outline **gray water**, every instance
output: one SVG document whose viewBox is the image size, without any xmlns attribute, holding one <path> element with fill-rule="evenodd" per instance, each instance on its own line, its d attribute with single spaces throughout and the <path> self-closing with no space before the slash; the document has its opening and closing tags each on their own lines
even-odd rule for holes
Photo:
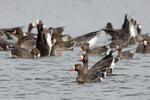
<svg viewBox="0 0 150 100">
<path fill-rule="evenodd" d="M 118 62 L 113 71 L 113 76 L 105 78 L 102 83 L 88 83 L 81 85 L 77 84 L 75 78 L 76 80 L 77 73 L 68 71 L 69 68 L 73 67 L 74 64 L 81 63 L 76 60 L 79 58 L 79 48 L 75 48 L 75 51 L 64 51 L 62 56 L 48 57 L 44 57 L 39 60 L 35 59 L 12 59 L 10 53 L 11 52 L 0 52 L 0 100 L 134 100 L 150 100 L 150 68 L 149 61 L 150 55 L 136 54 L 134 55 L 133 59 L 127 60 L 122 60 Z M 124 17 L 125 13 L 132 15 L 136 19 L 143 25 L 142 33 L 146 33 L 150 32 L 150 13 L 149 15 L 150 1 L 148 0 L 0 0 L 0 27 L 7 27 L 20 26 L 24 25 L 26 32 L 28 23 L 36 21 L 38 19 L 42 19 L 44 23 L 48 26 L 65 26 L 65 30 L 64 33 L 69 33 L 73 37 L 105 27 L 107 22 L 112 22 L 115 28 L 120 28 Z M 102 58 L 100 57 L 89 57 L 89 66 L 91 66 Z M 96 43 L 98 45 L 103 45 L 106 41 Z M 100 40 L 107 37 L 105 34 Z M 137 46 L 132 46 L 129 48 L 134 48 Z M 134 50 L 131 51 L 134 53 Z"/>
</svg>

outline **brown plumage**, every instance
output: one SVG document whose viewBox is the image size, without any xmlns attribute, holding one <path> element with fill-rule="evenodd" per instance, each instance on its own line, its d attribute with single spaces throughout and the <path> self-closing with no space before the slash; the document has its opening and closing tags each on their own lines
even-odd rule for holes
<svg viewBox="0 0 150 100">
<path fill-rule="evenodd" d="M 29 49 L 30 49 L 30 50 L 34 48 L 36 44 L 36 39 L 32 37 L 28 36 L 29 35 L 25 33 L 20 29 L 18 30 L 16 30 L 16 34 L 18 34 L 18 40 L 16 44 L 22 48 Z"/>
<path fill-rule="evenodd" d="M 99 74 L 95 72 L 93 73 L 85 73 L 87 74 L 83 73 L 83 66 L 80 64 L 76 64 L 74 69 L 70 71 L 73 71 L 74 70 L 78 72 L 78 76 L 77 76 L 76 80 L 79 84 L 86 83 L 91 83 L 100 82 L 103 80 L 101 79 Z"/>
<path fill-rule="evenodd" d="M 127 59 L 132 58 L 134 54 L 133 55 L 130 51 L 126 51 L 122 52 L 122 49 L 120 45 L 117 45 L 116 48 L 118 51 L 118 57 L 121 59 Z"/>
<path fill-rule="evenodd" d="M 102 29 L 107 33 L 105 34 L 109 34 L 112 38 L 112 40 L 120 39 L 125 40 L 127 41 L 130 36 L 129 26 L 129 22 L 127 18 L 127 15 L 125 15 L 124 21 L 121 29 L 114 29 L 111 23 L 109 23 L 111 22 L 107 23 L 106 29 Z"/>
<path fill-rule="evenodd" d="M 143 40 L 142 42 L 141 40 L 141 45 L 140 43 L 136 49 L 136 53 L 141 53 L 145 54 L 150 53 L 150 44 L 146 41 L 148 40 Z"/>
<path fill-rule="evenodd" d="M 86 54 L 89 56 L 100 56 L 106 54 L 106 52 L 107 52 L 109 48 L 107 46 L 97 47 L 90 49 L 89 47 L 89 43 L 83 43 L 81 46 L 81 51 L 86 51 Z"/>
<path fill-rule="evenodd" d="M 30 51 L 26 49 L 22 48 L 21 48 L 17 46 L 12 45 L 11 47 L 10 45 L 10 49 L 11 51 L 12 57 L 19 58 L 29 59 L 40 58 L 40 51 L 36 48 L 34 48 Z"/>
</svg>

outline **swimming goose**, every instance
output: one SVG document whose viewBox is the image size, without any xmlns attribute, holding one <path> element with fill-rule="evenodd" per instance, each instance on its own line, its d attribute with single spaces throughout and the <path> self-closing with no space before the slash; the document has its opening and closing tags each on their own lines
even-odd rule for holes
<svg viewBox="0 0 150 100">
<path fill-rule="evenodd" d="M 53 30 L 48 30 L 50 29 L 46 30 L 43 28 L 43 23 L 40 19 L 38 26 L 37 24 L 38 35 L 36 43 L 36 48 L 41 52 L 41 56 L 50 56 L 51 51 L 52 47 L 52 39 L 51 39 L 53 32 Z"/>
<path fill-rule="evenodd" d="M 61 51 L 69 50 L 73 50 L 74 46 L 75 48 L 76 42 L 75 41 L 71 41 L 61 42 L 57 42 L 55 39 L 56 43 L 54 46 L 54 49 L 57 50 L 63 50 Z"/>
<path fill-rule="evenodd" d="M 141 45 L 140 43 L 136 49 L 136 53 L 141 53 L 145 54 L 150 53 L 150 44 L 146 41 L 148 40 L 143 40 L 142 42 L 141 40 Z"/>
<path fill-rule="evenodd" d="M 83 66 L 81 64 L 77 64 L 76 63 L 75 68 L 71 68 L 70 71 L 77 71 L 78 73 L 78 77 L 77 75 L 76 81 L 80 84 L 86 83 L 90 83 L 101 82 L 102 81 L 101 74 L 102 73 L 95 73 L 97 72 L 89 73 L 85 73 L 87 74 L 83 73 Z"/>
<path fill-rule="evenodd" d="M 127 46 L 126 40 L 120 39 L 115 39 L 117 40 L 112 40 L 110 44 L 109 43 L 110 48 L 116 48 L 117 45 L 121 45 L 122 48 L 128 47 Z"/>
<path fill-rule="evenodd" d="M 140 45 L 141 41 L 146 40 L 150 45 L 150 38 L 148 34 L 142 34 L 142 26 L 143 25 L 139 24 L 137 26 L 137 36 L 135 37 L 138 44 L 139 43 Z"/>
<path fill-rule="evenodd" d="M 54 32 L 56 30 L 53 28 L 48 28 L 52 30 L 53 30 L 52 40 L 55 41 L 55 44 L 53 48 L 55 49 L 53 50 L 64 50 L 62 51 L 67 50 L 73 50 L 73 48 L 76 44 L 76 42 L 74 41 L 64 41 L 66 42 L 62 41 L 61 37 L 58 33 Z"/>
<path fill-rule="evenodd" d="M 11 45 L 15 45 L 16 44 L 12 43 L 0 38 L 0 51 L 8 51 L 9 49 L 10 44 Z"/>
<path fill-rule="evenodd" d="M 30 50 L 34 48 L 36 44 L 36 39 L 33 37 L 27 36 L 29 35 L 25 33 L 21 30 L 23 29 L 19 29 L 17 30 L 16 31 L 16 35 L 17 33 L 18 40 L 16 44 L 22 48 L 29 49 L 30 49 Z"/>
<path fill-rule="evenodd" d="M 53 29 L 53 37 L 55 37 L 56 41 L 59 42 L 63 42 L 71 40 L 73 38 L 68 34 L 62 34 L 63 30 L 64 32 L 64 27 L 55 27 L 57 28 L 50 27 L 50 29 Z"/>
<path fill-rule="evenodd" d="M 38 58 L 39 60 L 40 56 L 40 51 L 36 48 L 34 48 L 30 51 L 26 49 L 22 48 L 21 48 L 18 46 L 10 45 L 12 46 L 9 46 L 11 51 L 12 57 L 15 58 L 20 58 L 29 59 L 33 59 Z"/>
<path fill-rule="evenodd" d="M 126 51 L 122 52 L 122 49 L 120 45 L 117 45 L 116 48 L 118 51 L 118 57 L 121 59 L 127 59 L 132 58 L 134 54 L 130 53 L 132 52 Z"/>
<path fill-rule="evenodd" d="M 87 54 L 83 54 L 80 58 L 79 61 L 83 61 L 83 70 L 85 71 L 82 71 L 86 74 L 87 73 L 93 73 L 94 72 L 101 73 L 101 77 L 104 78 L 102 77 L 106 77 L 106 75 L 111 75 L 113 67 L 115 64 L 120 58 L 119 57 L 115 58 L 113 58 L 112 53 L 115 52 L 111 50 L 109 54 L 110 55 L 107 55 L 95 64 L 93 65 L 95 66 L 90 67 L 92 68 L 88 70 L 88 55 Z"/>
<path fill-rule="evenodd" d="M 107 46 L 97 47 L 90 49 L 89 47 L 89 43 L 84 43 L 81 45 L 81 49 L 80 54 L 82 51 L 86 51 L 86 54 L 89 56 L 100 56 L 106 54 L 106 52 L 107 52 L 109 48 Z"/>
</svg>

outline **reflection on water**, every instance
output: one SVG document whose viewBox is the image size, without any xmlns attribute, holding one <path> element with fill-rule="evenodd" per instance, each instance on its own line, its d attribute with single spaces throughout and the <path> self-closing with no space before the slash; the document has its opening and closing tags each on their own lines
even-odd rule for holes
<svg viewBox="0 0 150 100">
<path fill-rule="evenodd" d="M 149 87 L 150 80 L 149 59 L 150 55 L 135 54 L 133 59 L 127 60 L 123 60 L 119 61 L 114 70 L 112 76 L 106 77 L 102 83 L 87 84 L 78 85 L 75 80 L 77 73 L 75 72 L 69 72 L 68 69 L 78 62 L 76 61 L 79 57 L 79 48 L 75 48 L 75 51 L 69 51 L 63 52 L 63 56 L 48 57 L 44 57 L 39 60 L 25 59 L 10 59 L 10 52 L 0 52 L 0 100 L 49 100 L 53 97 L 53 100 L 94 100 L 120 100 L 118 99 L 125 100 L 145 100 L 149 99 L 150 95 L 150 85 Z M 136 17 L 143 25 L 143 29 L 144 33 L 149 31 L 150 22 L 148 21 L 150 17 L 146 12 L 149 7 L 149 3 L 150 1 L 146 0 L 139 1 L 135 0 L 126 0 L 122 1 L 118 0 L 80 0 L 37 0 L 26 0 L 22 1 L 18 0 L 4 0 L 0 2 L 1 9 L 0 20 L 1 22 L 0 27 L 9 27 L 13 26 L 26 25 L 30 22 L 34 21 L 40 18 L 49 26 L 65 26 L 65 33 L 69 33 L 73 36 L 75 36 L 98 29 L 103 28 L 108 21 L 111 21 L 114 25 L 114 27 L 119 28 L 122 23 L 124 14 L 128 13 Z M 89 66 L 91 66 L 102 57 L 90 57 Z M 100 41 L 97 45 L 105 44 L 106 41 Z"/>
</svg>

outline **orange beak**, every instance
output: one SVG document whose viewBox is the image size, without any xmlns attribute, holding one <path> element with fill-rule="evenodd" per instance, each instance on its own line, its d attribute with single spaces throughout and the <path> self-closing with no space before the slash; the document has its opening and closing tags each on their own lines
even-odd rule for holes
<svg viewBox="0 0 150 100">
<path fill-rule="evenodd" d="M 75 68 L 73 67 L 68 70 L 70 71 L 75 71 Z"/>
<path fill-rule="evenodd" d="M 61 57 L 62 53 L 58 50 L 56 50 L 57 54 L 59 54 Z"/>
</svg>

